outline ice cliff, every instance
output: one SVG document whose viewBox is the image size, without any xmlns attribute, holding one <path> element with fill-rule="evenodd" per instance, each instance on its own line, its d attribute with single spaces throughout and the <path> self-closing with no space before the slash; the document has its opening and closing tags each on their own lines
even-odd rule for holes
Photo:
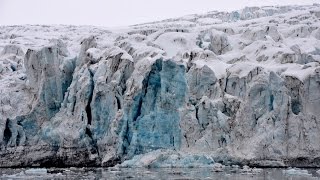
<svg viewBox="0 0 320 180">
<path fill-rule="evenodd" d="M 228 13 L 215 11 L 200 15 L 191 15 L 179 18 L 121 28 L 108 28 L 84 26 L 52 26 L 36 25 L 14 26 L 0 26 L 0 167 L 29 166 L 87 166 L 160 167 L 194 167 L 209 166 L 215 163 L 261 166 L 320 166 L 320 5 L 315 4 L 309 6 L 253 7 Z"/>
</svg>

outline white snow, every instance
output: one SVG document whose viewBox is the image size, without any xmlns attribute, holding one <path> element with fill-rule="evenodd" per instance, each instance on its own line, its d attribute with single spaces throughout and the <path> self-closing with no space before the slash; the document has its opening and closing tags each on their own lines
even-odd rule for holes
<svg viewBox="0 0 320 180">
<path fill-rule="evenodd" d="M 197 20 L 198 23 L 202 25 L 208 25 L 217 24 L 221 24 L 223 21 L 221 19 L 209 18 L 201 18 Z"/>
<path fill-rule="evenodd" d="M 178 54 L 183 52 L 190 51 L 195 48 L 197 48 L 196 43 L 195 44 L 197 35 L 190 33 L 185 33 L 169 32 L 171 33 L 166 33 L 161 35 L 156 39 L 154 43 L 160 46 L 166 52 L 169 57 L 172 57 Z"/>
</svg>

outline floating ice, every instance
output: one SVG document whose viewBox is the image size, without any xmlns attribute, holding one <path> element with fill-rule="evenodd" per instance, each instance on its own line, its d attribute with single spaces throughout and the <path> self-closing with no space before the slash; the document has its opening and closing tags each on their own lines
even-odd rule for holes
<svg viewBox="0 0 320 180">
<path fill-rule="evenodd" d="M 33 169 L 29 169 L 25 170 L 25 174 L 30 175 L 46 175 L 47 173 L 47 169 L 43 168 L 31 168 Z"/>
<path fill-rule="evenodd" d="M 291 169 L 283 170 L 283 173 L 287 174 L 285 175 L 294 176 L 313 176 L 306 170 L 305 170 L 297 168 L 289 168 Z"/>
</svg>

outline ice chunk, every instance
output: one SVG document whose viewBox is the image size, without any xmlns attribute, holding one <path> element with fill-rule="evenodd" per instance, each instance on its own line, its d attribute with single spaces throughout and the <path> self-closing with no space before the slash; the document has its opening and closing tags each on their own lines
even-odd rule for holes
<svg viewBox="0 0 320 180">
<path fill-rule="evenodd" d="M 30 175 L 46 175 L 47 173 L 47 169 L 43 168 L 31 168 L 33 169 L 29 169 L 25 171 L 25 174 Z"/>
<path fill-rule="evenodd" d="M 283 170 L 283 173 L 289 176 L 313 176 L 306 170 L 305 170 L 297 168 L 290 168 L 286 170 Z"/>
</svg>

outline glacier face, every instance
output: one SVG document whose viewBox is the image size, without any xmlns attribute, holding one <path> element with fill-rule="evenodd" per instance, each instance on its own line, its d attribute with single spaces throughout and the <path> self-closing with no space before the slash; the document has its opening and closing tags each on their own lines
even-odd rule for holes
<svg viewBox="0 0 320 180">
<path fill-rule="evenodd" d="M 320 134 L 318 122 L 320 118 L 320 4 L 308 6 L 264 7 L 253 7 L 229 13 L 213 12 L 202 15 L 195 15 L 111 30 L 94 27 L 60 26 L 0 26 L 0 146 L 0 167 L 25 166 L 102 166 L 143 167 L 207 167 L 217 162 L 225 164 L 245 164 L 259 166 L 319 166 Z"/>
</svg>

